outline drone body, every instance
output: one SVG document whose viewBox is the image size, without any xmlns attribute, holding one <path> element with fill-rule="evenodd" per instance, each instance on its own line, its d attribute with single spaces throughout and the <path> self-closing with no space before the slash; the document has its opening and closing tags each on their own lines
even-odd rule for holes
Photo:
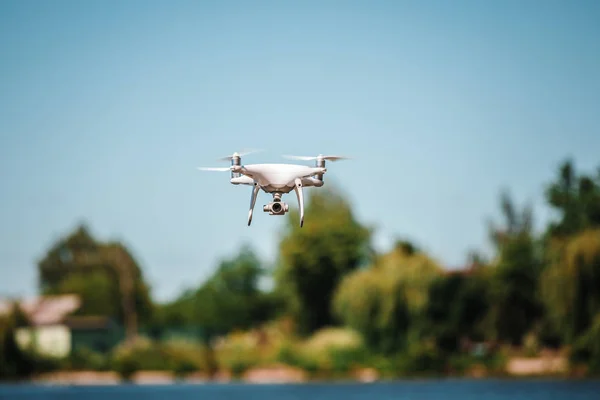
<svg viewBox="0 0 600 400">
<path fill-rule="evenodd" d="M 234 153 L 233 155 L 222 159 L 231 160 L 231 166 L 223 168 L 199 168 L 200 170 L 221 171 L 231 171 L 230 183 L 236 185 L 246 185 L 254 187 L 251 194 L 250 207 L 248 217 L 248 227 L 251 223 L 253 212 L 259 191 L 262 190 L 273 195 L 273 201 L 263 207 L 263 211 L 273 215 L 285 215 L 289 210 L 289 205 L 281 201 L 282 196 L 294 190 L 297 196 L 300 214 L 300 228 L 304 224 L 304 204 L 303 187 L 321 187 L 324 183 L 323 176 L 327 170 L 324 165 L 326 160 L 335 161 L 346 157 L 320 155 L 315 157 L 286 156 L 290 158 L 305 160 L 315 160 L 315 167 L 293 164 L 270 163 L 242 165 L 240 153 Z"/>
</svg>

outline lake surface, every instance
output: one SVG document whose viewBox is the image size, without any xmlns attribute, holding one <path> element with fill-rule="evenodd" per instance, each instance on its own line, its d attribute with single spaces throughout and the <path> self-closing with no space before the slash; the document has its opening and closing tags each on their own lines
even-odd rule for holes
<svg viewBox="0 0 600 400">
<path fill-rule="evenodd" d="M 321 383 L 276 385 L 250 384 L 183 384 L 152 386 L 148 385 L 89 386 L 64 386 L 8 385 L 0 386 L 0 400 L 23 400 L 156 400 L 161 399 L 172 400 L 259 400 L 394 400 L 439 399 L 448 400 L 498 400 L 502 399 L 527 400 L 600 400 L 600 381 L 561 381 L 461 380 L 423 380 L 364 384 L 356 383 Z"/>
</svg>

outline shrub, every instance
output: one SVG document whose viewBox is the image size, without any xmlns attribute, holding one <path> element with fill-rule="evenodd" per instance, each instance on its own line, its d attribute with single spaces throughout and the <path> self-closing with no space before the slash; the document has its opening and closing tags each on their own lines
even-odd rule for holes
<svg viewBox="0 0 600 400">
<path fill-rule="evenodd" d="M 351 369 L 365 364 L 368 357 L 361 335 L 352 329 L 344 328 L 324 328 L 303 341 L 287 341 L 282 344 L 277 355 L 277 360 L 285 364 L 301 368 L 311 374 L 321 373 L 326 375 L 330 374 L 337 375 L 347 372 Z"/>
<path fill-rule="evenodd" d="M 155 342 L 145 339 L 140 339 L 130 345 L 123 344 L 117 347 L 113 353 L 112 362 L 112 366 L 125 380 L 129 380 L 134 373 L 141 370 L 154 370 L 171 371 L 177 376 L 181 376 L 194 371 L 207 369 L 207 364 L 206 351 L 205 347 L 193 342 L 177 341 L 171 341 L 164 343 Z"/>
<path fill-rule="evenodd" d="M 66 368 L 73 370 L 84 370 L 105 371 L 110 368 L 109 357 L 103 354 L 94 351 L 85 347 L 74 350 L 66 361 Z"/>
</svg>

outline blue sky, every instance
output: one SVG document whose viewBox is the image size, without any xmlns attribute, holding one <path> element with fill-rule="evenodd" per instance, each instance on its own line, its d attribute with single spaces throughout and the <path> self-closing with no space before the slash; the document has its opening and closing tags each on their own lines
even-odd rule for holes
<svg viewBox="0 0 600 400">
<path fill-rule="evenodd" d="M 498 191 L 507 186 L 518 203 L 533 202 L 539 227 L 550 215 L 543 202 L 543 185 L 554 177 L 558 162 L 572 156 L 578 169 L 590 171 L 600 164 L 600 7 L 598 2 L 532 1 L 305 1 L 301 2 L 229 1 L 57 1 L 2 1 L 0 9 L 0 295 L 32 295 L 36 289 L 36 261 L 54 241 L 85 220 L 98 239 L 123 238 L 140 261 L 158 299 L 173 298 L 182 288 L 200 283 L 221 259 L 248 241 L 267 262 L 275 257 L 282 220 L 261 212 L 269 196 L 261 192 L 252 226 L 245 226 L 251 188 L 230 186 L 227 173 L 198 172 L 196 166 L 226 166 L 214 159 L 244 148 L 260 148 L 268 151 L 245 158 L 245 162 L 280 162 L 282 154 L 346 154 L 356 159 L 329 165 L 328 179 L 345 191 L 360 221 L 377 226 L 376 244 L 384 251 L 396 235 L 413 239 L 449 268 L 462 265 L 469 249 L 488 247 L 485 219 L 498 216 Z M 295 206 L 294 195 L 285 199 Z"/>
</svg>

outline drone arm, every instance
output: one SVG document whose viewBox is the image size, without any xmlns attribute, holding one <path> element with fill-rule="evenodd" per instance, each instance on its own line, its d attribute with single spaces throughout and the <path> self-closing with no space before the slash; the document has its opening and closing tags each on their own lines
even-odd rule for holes
<svg viewBox="0 0 600 400">
<path fill-rule="evenodd" d="M 249 171 L 242 165 L 240 166 L 232 166 L 231 169 L 234 172 L 239 173 L 243 176 L 250 178 L 254 180 L 255 178 L 254 174 Z"/>
<path fill-rule="evenodd" d="M 235 185 L 254 185 L 255 183 L 254 179 L 244 175 L 237 177 L 235 177 L 230 179 L 230 183 L 234 184 Z"/>
<path fill-rule="evenodd" d="M 257 198 L 258 193 L 260 189 L 260 186 L 256 183 L 254 183 L 253 190 L 251 196 L 250 208 L 248 216 L 248 226 L 252 225 L 251 224 L 252 219 L 253 211 Z"/>
<path fill-rule="evenodd" d="M 298 200 L 300 216 L 300 227 L 304 226 L 303 225 L 304 217 L 304 202 L 302 185 L 302 181 L 300 178 L 296 178 L 298 179 L 295 179 L 295 187 L 294 187 Z"/>
<path fill-rule="evenodd" d="M 306 173 L 298 176 L 298 178 L 303 179 L 303 180 L 308 178 L 309 179 L 315 175 L 318 174 L 323 174 L 327 172 L 327 169 L 323 167 L 314 167 L 310 168 L 309 172 Z"/>
<path fill-rule="evenodd" d="M 320 180 L 313 177 L 305 177 L 303 178 L 302 179 L 302 183 L 304 187 L 319 187 L 323 186 L 323 181 Z"/>
</svg>

